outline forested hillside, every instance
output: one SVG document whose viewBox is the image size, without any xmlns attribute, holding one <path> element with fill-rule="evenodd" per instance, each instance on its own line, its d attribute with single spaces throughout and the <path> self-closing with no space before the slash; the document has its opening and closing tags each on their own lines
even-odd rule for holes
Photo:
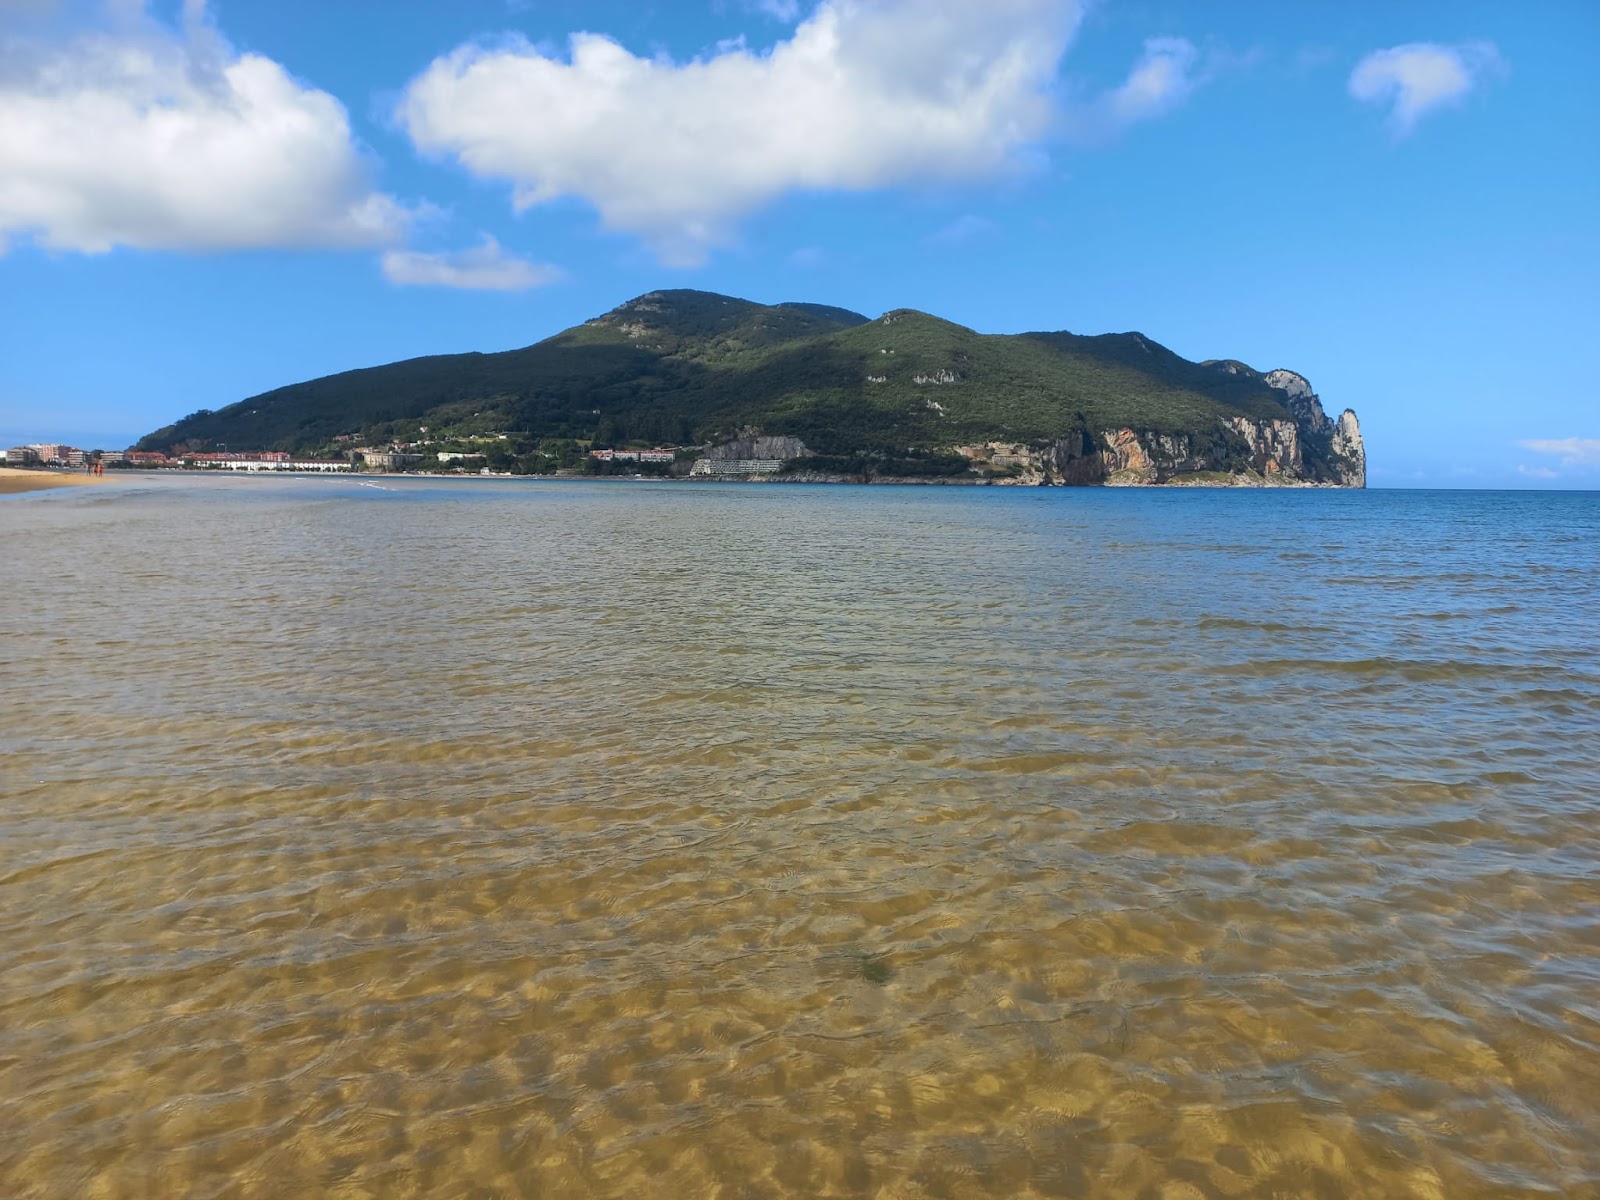
<svg viewBox="0 0 1600 1200">
<path fill-rule="evenodd" d="M 1081 336 L 1063 332 L 988 336 L 915 310 L 898 310 L 872 320 L 848 310 L 810 303 L 765 305 L 704 292 L 681 290 L 651 293 L 523 350 L 416 358 L 294 384 L 210 411 L 200 411 L 145 437 L 140 448 L 200 451 L 225 445 L 232 451 L 278 449 L 301 454 L 333 453 L 348 445 L 444 439 L 508 432 L 525 453 L 556 443 L 610 446 L 707 443 L 750 430 L 800 437 L 817 455 L 852 458 L 927 454 L 986 439 L 1041 441 L 1127 427 L 1145 433 L 1215 437 L 1220 418 L 1271 422 L 1291 419 L 1284 392 L 1240 364 L 1190 362 L 1138 333 Z"/>
</svg>

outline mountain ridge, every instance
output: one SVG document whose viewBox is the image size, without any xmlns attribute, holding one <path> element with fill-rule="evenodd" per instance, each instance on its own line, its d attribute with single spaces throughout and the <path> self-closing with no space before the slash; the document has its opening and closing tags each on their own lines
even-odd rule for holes
<svg viewBox="0 0 1600 1200">
<path fill-rule="evenodd" d="M 1076 482 L 1158 482 L 1210 472 L 1243 479 L 1364 486 L 1364 452 L 1353 410 L 1331 421 L 1304 377 L 1286 370 L 1262 372 L 1234 359 L 1188 361 L 1141 332 L 1082 335 L 1060 330 L 988 335 L 917 309 L 897 308 L 875 318 L 834 306 L 799 301 L 769 305 L 709 292 L 675 289 L 647 293 L 520 350 L 424 356 L 290 384 L 211 411 L 202 410 L 142 438 L 140 448 L 196 452 L 217 447 L 334 454 L 362 445 L 432 443 L 506 434 L 511 458 L 524 469 L 555 469 L 592 445 L 711 444 L 751 432 L 797 438 L 816 456 L 872 474 L 874 462 L 965 456 L 974 472 L 995 475 L 991 458 L 1000 453 L 1026 482 L 1053 482 L 1049 458 L 1071 444 L 1100 459 L 1100 469 L 1080 464 L 1064 474 Z M 1003 454 L 989 444 L 1023 447 Z"/>
</svg>

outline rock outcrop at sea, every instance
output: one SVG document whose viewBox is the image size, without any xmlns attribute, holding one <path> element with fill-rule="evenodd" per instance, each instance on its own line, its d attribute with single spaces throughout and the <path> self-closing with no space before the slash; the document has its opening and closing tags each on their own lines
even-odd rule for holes
<svg viewBox="0 0 1600 1200">
<path fill-rule="evenodd" d="M 1366 484 L 1366 462 L 1364 444 L 1357 416 L 1353 410 L 1348 408 L 1342 411 L 1336 423 L 1332 441 L 1334 452 L 1344 458 L 1349 465 L 1345 469 L 1343 486 L 1364 488 Z"/>
<path fill-rule="evenodd" d="M 1325 436 L 1329 438 L 1341 487 L 1366 487 L 1366 464 L 1364 445 L 1357 416 L 1351 408 L 1344 409 L 1336 420 L 1327 416 L 1318 397 L 1307 380 L 1297 373 L 1282 368 L 1265 373 L 1264 382 L 1286 393 L 1286 404 L 1298 424 L 1307 426 L 1314 436 Z"/>
</svg>

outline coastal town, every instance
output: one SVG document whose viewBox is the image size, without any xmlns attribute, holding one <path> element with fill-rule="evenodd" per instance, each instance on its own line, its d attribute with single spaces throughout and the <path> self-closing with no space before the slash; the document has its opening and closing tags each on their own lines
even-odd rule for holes
<svg viewBox="0 0 1600 1200">
<path fill-rule="evenodd" d="M 109 470 L 259 473 L 605 477 L 797 483 L 900 482 L 1034 486 L 1365 487 L 1365 452 L 1355 414 L 1347 409 L 1336 422 L 1327 418 L 1305 380 L 1293 375 L 1306 403 L 1305 431 L 1293 420 L 1225 417 L 1208 436 L 1159 434 L 1125 427 L 1052 439 L 994 439 L 893 453 L 855 454 L 820 453 L 796 436 L 763 434 L 754 426 L 695 445 L 609 444 L 597 438 L 538 438 L 527 432 L 412 429 L 407 440 L 362 441 L 360 434 L 343 434 L 294 454 L 283 450 L 230 451 L 223 442 L 194 438 L 166 449 L 87 450 L 62 443 L 30 443 L 4 451 L 4 469 L 23 475 L 97 477 Z"/>
<path fill-rule="evenodd" d="M 702 480 L 775 477 L 791 462 L 809 451 L 798 439 L 747 437 L 716 446 L 658 446 L 646 448 L 618 448 L 572 443 L 557 454 L 540 455 L 530 471 L 526 459 L 512 459 L 503 448 L 510 435 L 493 434 L 455 443 L 455 449 L 438 449 L 426 444 L 406 443 L 348 448 L 338 458 L 297 456 L 281 451 L 163 453 L 158 451 L 85 449 L 62 443 L 33 443 L 4 450 L 4 468 L 31 469 L 58 476 L 74 472 L 100 476 L 106 471 L 200 471 L 246 473 L 390 473 L 488 476 L 529 474 L 679 477 Z"/>
<path fill-rule="evenodd" d="M 296 456 L 284 451 L 196 452 L 84 449 L 61 443 L 33 443 L 4 451 L 5 468 L 33 468 L 59 475 L 70 471 L 101 475 L 107 470 L 169 471 L 420 474 L 493 476 L 526 474 L 673 477 L 697 480 L 773 478 L 812 453 L 800 439 L 749 433 L 719 444 L 620 448 L 570 440 L 520 457 L 511 450 L 520 442 L 516 434 L 493 433 L 439 442 L 402 442 L 348 447 L 337 458 Z"/>
<path fill-rule="evenodd" d="M 0 453 L 4 466 L 11 468 L 73 469 L 99 473 L 107 469 L 325 473 L 423 471 L 430 473 L 503 474 L 519 472 L 496 470 L 490 461 L 495 457 L 487 447 L 425 451 L 414 445 L 367 446 L 352 448 L 337 458 L 298 457 L 282 451 L 165 453 L 156 451 L 85 449 L 63 443 L 41 442 L 12 447 Z M 656 468 L 671 465 L 693 447 L 656 447 L 647 449 L 596 448 L 578 452 L 568 473 L 605 473 L 605 469 L 639 465 Z M 780 465 L 776 461 L 754 469 L 773 471 Z"/>
<path fill-rule="evenodd" d="M 87 470 L 113 468 L 153 469 L 157 468 L 196 469 L 208 468 L 238 470 L 332 471 L 353 469 L 351 460 L 297 459 L 283 452 L 187 454 L 180 457 L 163 453 L 128 450 L 84 449 L 61 443 L 33 443 L 4 450 L 4 463 L 9 467 L 79 468 Z"/>
</svg>

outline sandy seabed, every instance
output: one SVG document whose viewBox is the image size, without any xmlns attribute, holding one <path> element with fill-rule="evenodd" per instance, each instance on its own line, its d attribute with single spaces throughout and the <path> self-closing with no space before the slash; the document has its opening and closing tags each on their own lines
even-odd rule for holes
<svg viewBox="0 0 1600 1200">
<path fill-rule="evenodd" d="M 0 1197 L 18 1200 L 285 1197 L 862 1200 L 1516 1200 L 1600 1194 L 1599 840 L 1593 819 L 1600 706 L 1600 496 L 1574 492 L 682 487 L 474 478 L 421 480 L 128 470 L 106 495 L 0 500 Z"/>
</svg>

